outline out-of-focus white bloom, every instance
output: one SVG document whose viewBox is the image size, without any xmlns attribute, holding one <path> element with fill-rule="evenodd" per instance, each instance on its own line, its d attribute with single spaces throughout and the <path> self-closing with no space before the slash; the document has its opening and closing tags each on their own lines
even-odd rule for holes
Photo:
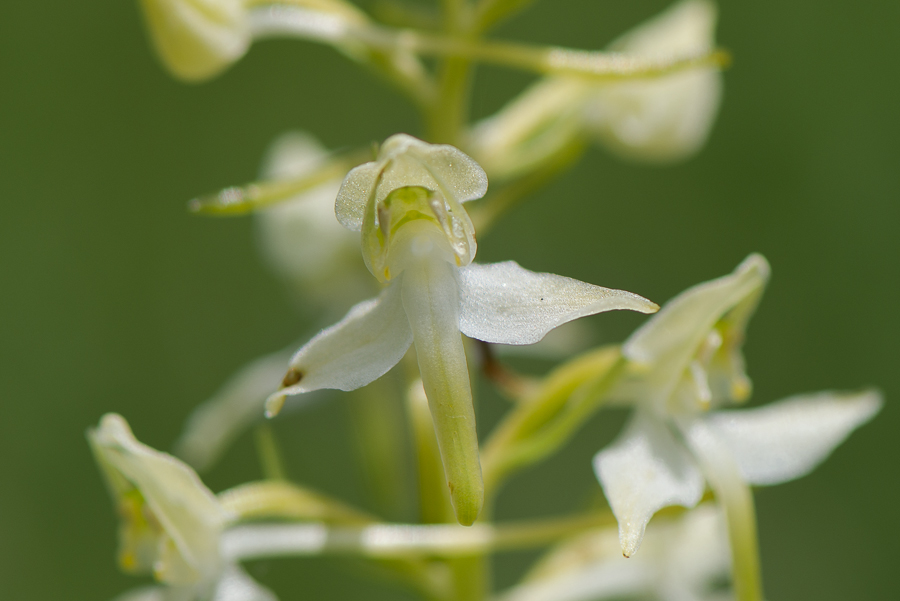
<svg viewBox="0 0 900 601">
<path fill-rule="evenodd" d="M 543 558 L 517 586 L 498 596 L 497 601 L 597 601 L 604 599 L 637 598 L 664 601 L 722 601 L 733 597 L 715 587 L 727 579 L 730 564 L 727 538 L 721 513 L 714 504 L 704 504 L 678 518 L 656 522 L 649 527 L 641 555 L 628 559 L 622 557 L 617 534 L 614 529 L 592 531 L 562 545 Z"/>
<path fill-rule="evenodd" d="M 344 312 L 351 304 L 371 294 L 371 280 L 360 260 L 359 251 L 359 236 L 341 226 L 335 217 L 334 204 L 343 176 L 338 176 L 292 198 L 256 212 L 259 244 L 266 258 L 277 274 L 289 283 L 304 303 L 312 301 L 325 308 Z M 314 174 L 329 156 L 319 142 L 306 132 L 288 132 L 274 141 L 265 158 L 262 173 L 264 179 L 277 181 L 302 178 Z"/>
<path fill-rule="evenodd" d="M 699 150 L 707 138 L 718 109 L 721 92 L 721 74 L 716 67 L 696 67 L 684 71 L 647 79 L 601 83 L 566 77 L 547 77 L 535 84 L 498 113 L 476 125 L 471 138 L 473 153 L 485 166 L 490 175 L 505 178 L 525 173 L 584 139 L 596 139 L 612 151 L 629 158 L 651 161 L 669 161 L 684 158 Z M 713 49 L 717 10 L 710 0 L 683 0 L 656 17 L 621 37 L 610 45 L 610 50 L 632 56 L 651 59 L 700 56 Z"/>
<path fill-rule="evenodd" d="M 157 599 L 190 601 L 211 598 L 217 601 L 274 601 L 274 596 L 251 580 L 240 569 L 225 562 L 220 554 L 220 538 L 226 526 L 235 517 L 226 511 L 190 468 L 175 458 L 146 446 L 135 439 L 126 421 L 120 415 L 108 414 L 102 418 L 98 427 L 88 431 L 88 438 L 97 461 L 103 473 L 121 519 L 119 533 L 120 542 L 119 563 L 126 572 L 138 574 L 153 573 L 156 579 L 169 586 L 144 588 L 127 595 L 126 599 Z"/>
<path fill-rule="evenodd" d="M 751 255 L 730 275 L 690 288 L 664 306 L 660 313 L 637 330 L 623 346 L 623 354 L 631 363 L 629 373 L 615 394 L 637 403 L 633 417 L 615 442 L 595 456 L 594 468 L 619 524 L 621 547 L 627 557 L 639 548 L 646 524 L 657 510 L 670 505 L 694 506 L 701 499 L 707 480 L 723 505 L 730 523 L 745 509 L 729 506 L 729 499 L 742 497 L 733 490 L 751 484 L 776 484 L 806 475 L 855 429 L 870 419 L 882 405 L 877 392 L 847 393 L 826 392 L 794 397 L 756 409 L 709 412 L 710 408 L 729 401 L 744 401 L 751 392 L 741 352 L 745 328 L 769 277 L 769 268 L 763 256 Z"/>
<path fill-rule="evenodd" d="M 683 158 L 698 151 L 707 138 L 718 109 L 722 87 L 720 71 L 714 67 L 701 67 L 645 81 L 628 81 L 597 88 L 595 95 L 589 99 L 586 111 L 587 124 L 598 138 L 610 149 L 624 156 L 643 160 L 668 161 Z M 711 0 L 684 0 L 653 19 L 621 37 L 610 46 L 611 50 L 641 57 L 665 59 L 674 56 L 699 56 L 713 49 L 717 11 Z"/>
<path fill-rule="evenodd" d="M 153 43 L 164 64 L 175 76 L 188 81 L 200 81 L 214 76 L 244 55 L 250 43 L 250 33 L 247 21 L 244 0 L 140 0 L 142 5 Z"/>
<path fill-rule="evenodd" d="M 335 205 L 338 218 L 349 229 L 362 232 L 363 256 L 372 274 L 387 286 L 379 297 L 354 306 L 343 320 L 320 333 L 296 353 L 284 382 L 285 388 L 270 399 L 269 413 L 277 412 L 285 396 L 325 388 L 356 390 L 384 374 L 400 360 L 414 340 L 422 378 L 433 416 L 454 505 L 461 523 L 472 524 L 480 509 L 482 489 L 469 377 L 460 333 L 483 341 L 508 344 L 537 343 L 550 329 L 576 318 L 614 309 L 654 312 L 656 305 L 634 294 L 594 286 L 564 277 L 527 271 L 513 262 L 484 265 L 471 264 L 476 249 L 473 225 L 461 203 L 481 197 L 487 188 L 487 176 L 476 162 L 452 146 L 430 145 L 402 133 L 386 140 L 376 161 L 353 169 L 343 183 Z"/>
<path fill-rule="evenodd" d="M 364 14 L 351 4 L 340 0 L 291 0 L 289 7 L 276 8 L 279 2 L 267 0 L 141 0 L 153 44 L 164 64 L 174 76 L 186 81 L 201 81 L 216 76 L 244 55 L 254 37 L 270 34 L 268 22 L 276 12 L 287 9 L 290 13 L 293 34 L 300 37 L 331 43 L 340 47 L 353 39 L 350 33 L 354 26 L 366 21 Z"/>
</svg>

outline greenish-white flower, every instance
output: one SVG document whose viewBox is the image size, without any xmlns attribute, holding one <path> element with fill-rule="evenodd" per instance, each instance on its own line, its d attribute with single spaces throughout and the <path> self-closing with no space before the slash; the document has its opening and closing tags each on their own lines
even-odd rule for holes
<svg viewBox="0 0 900 601">
<path fill-rule="evenodd" d="M 272 11 L 286 10 L 271 0 L 140 0 L 153 44 L 164 65 L 178 78 L 188 81 L 201 81 L 217 75 L 243 56 L 255 37 L 270 35 Z M 340 0 L 289 0 L 288 16 L 280 18 L 291 22 L 293 35 L 339 45 L 347 43 L 348 33 L 355 25 L 365 22 L 365 16 L 351 4 Z"/>
<path fill-rule="evenodd" d="M 615 442 L 595 456 L 594 468 L 619 524 L 620 541 L 624 555 L 631 556 L 640 546 L 646 525 L 656 511 L 670 505 L 694 506 L 700 501 L 708 481 L 722 504 L 735 535 L 743 522 L 753 523 L 753 508 L 740 505 L 749 499 L 741 490 L 747 486 L 776 484 L 804 476 L 825 459 L 854 429 L 869 420 L 880 409 L 881 398 L 877 392 L 846 393 L 826 392 L 797 396 L 754 409 L 710 411 L 724 403 L 745 400 L 751 392 L 741 351 L 746 325 L 757 304 L 770 274 L 765 258 L 752 254 L 730 275 L 695 286 L 675 298 L 627 340 L 622 351 L 630 363 L 628 374 L 613 395 L 636 403 L 635 413 Z"/>
<path fill-rule="evenodd" d="M 103 474 L 120 517 L 119 538 L 119 563 L 124 571 L 136 574 L 152 573 L 157 580 L 167 586 L 146 588 L 127 594 L 124 599 L 196 600 L 209 598 L 218 601 L 274 601 L 274 596 L 251 580 L 236 566 L 224 560 L 220 552 L 220 540 L 225 528 L 235 517 L 222 506 L 210 490 L 203 485 L 194 471 L 176 458 L 146 446 L 135 439 L 126 421 L 120 415 L 108 414 L 102 418 L 98 427 L 88 431 L 88 440 Z"/>
<path fill-rule="evenodd" d="M 190 81 L 199 81 L 216 75 L 242 56 L 247 50 L 251 38 L 243 0 L 140 0 L 154 46 L 166 67 L 177 77 Z"/>
<path fill-rule="evenodd" d="M 721 94 L 721 74 L 715 66 L 703 66 L 652 78 L 599 83 L 576 78 L 554 76 L 540 80 L 498 113 L 475 126 L 471 141 L 473 152 L 492 176 L 509 177 L 524 173 L 585 139 L 595 139 L 612 151 L 630 158 L 651 161 L 672 161 L 692 155 L 704 144 L 716 116 Z M 653 60 L 701 56 L 713 49 L 717 10 L 710 0 L 683 0 L 656 17 L 622 36 L 611 44 L 609 49 L 630 56 Z"/>
<path fill-rule="evenodd" d="M 599 287 L 552 274 L 529 272 L 512 261 L 485 265 L 471 263 L 476 251 L 474 229 L 462 203 L 481 197 L 487 189 L 487 176 L 478 164 L 453 146 L 427 144 L 402 133 L 385 141 L 376 161 L 357 167 L 347 175 L 336 200 L 336 215 L 347 228 L 362 233 L 363 258 L 373 275 L 386 286 L 379 297 L 356 305 L 342 321 L 320 333 L 294 355 L 282 391 L 270 398 L 269 414 L 277 413 L 285 396 L 326 388 L 352 390 L 370 383 L 398 363 L 413 342 L 434 422 L 455 509 L 461 523 L 471 524 L 479 513 L 483 493 L 468 370 L 460 333 L 483 341 L 507 344 L 533 344 L 555 327 L 579 317 L 615 309 L 629 309 L 648 313 L 657 310 L 656 305 L 632 293 Z"/>
</svg>

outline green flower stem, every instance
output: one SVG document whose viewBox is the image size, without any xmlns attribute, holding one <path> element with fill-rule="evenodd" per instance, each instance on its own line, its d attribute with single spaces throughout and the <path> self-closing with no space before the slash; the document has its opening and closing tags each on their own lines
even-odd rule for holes
<svg viewBox="0 0 900 601">
<path fill-rule="evenodd" d="M 391 46 L 424 55 L 463 57 L 475 61 L 500 65 L 543 74 L 581 76 L 604 81 L 612 81 L 659 76 L 686 69 L 705 66 L 724 67 L 729 61 L 728 52 L 720 50 L 689 56 L 666 59 L 650 59 L 605 52 L 579 50 L 560 47 L 543 47 L 517 43 L 481 41 L 434 35 L 425 36 L 410 30 L 395 32 L 388 30 L 373 31 L 368 34 L 362 32 L 360 36 L 365 43 L 380 44 Z"/>
<path fill-rule="evenodd" d="M 270 480 L 285 480 L 287 479 L 283 461 L 274 431 L 268 423 L 261 423 L 255 427 L 254 437 L 256 446 L 264 477 Z"/>
<path fill-rule="evenodd" d="M 376 522 L 375 518 L 362 511 L 323 495 L 284 481 L 271 480 L 244 484 L 222 492 L 218 495 L 218 499 L 225 509 L 233 513 L 238 521 L 271 518 L 294 520 L 312 520 L 348 524 L 363 524 Z"/>
<path fill-rule="evenodd" d="M 503 20 L 528 7 L 535 0 L 480 0 L 476 5 L 475 10 L 474 23 L 478 31 L 485 31 L 494 25 Z"/>
<path fill-rule="evenodd" d="M 405 519 L 412 509 L 412 500 L 407 483 L 409 479 L 409 466 L 406 454 L 407 438 L 401 434 L 405 429 L 403 409 L 398 399 L 396 382 L 388 378 L 381 378 L 362 389 L 349 393 L 348 417 L 352 427 L 359 465 L 365 482 L 376 501 L 379 513 L 391 519 Z"/>
<path fill-rule="evenodd" d="M 500 424 L 484 446 L 482 458 L 486 495 L 494 495 L 503 479 L 515 469 L 540 460 L 559 448 L 596 410 L 603 401 L 606 393 L 618 378 L 625 364 L 617 345 L 592 351 L 565 364 L 550 374 L 533 398 L 522 401 Z"/>
<path fill-rule="evenodd" d="M 471 527 L 464 527 L 454 524 L 425 525 L 417 524 L 326 525 L 321 523 L 289 524 L 256 524 L 238 525 L 228 529 L 223 547 L 228 557 L 234 559 L 331 554 L 354 555 L 379 559 L 422 557 L 469 558 L 477 555 L 506 550 L 520 550 L 544 546 L 570 536 L 581 534 L 587 529 L 613 527 L 616 521 L 609 511 L 599 511 L 576 516 L 506 523 L 494 525 L 481 523 Z"/>
<path fill-rule="evenodd" d="M 439 75 L 438 92 L 428 113 L 428 121 L 429 137 L 431 142 L 444 143 L 460 146 L 462 133 L 468 120 L 468 109 L 472 75 L 469 56 L 447 55 L 439 66 Z M 469 8 L 467 0 L 442 0 L 443 29 L 447 36 L 473 41 L 470 31 L 469 18 Z"/>
<path fill-rule="evenodd" d="M 362 526 L 377 523 L 375 517 L 334 499 L 290 483 L 278 481 L 266 481 L 246 484 L 224 491 L 217 496 L 219 501 L 226 510 L 232 512 L 238 522 L 272 519 L 325 522 L 335 524 Z M 426 563 L 416 558 L 382 559 L 377 563 L 391 575 L 399 578 L 430 599 L 444 599 L 442 583 L 436 578 Z"/>
<path fill-rule="evenodd" d="M 371 151 L 355 150 L 351 152 L 336 154 L 324 161 L 316 170 L 299 178 L 283 180 L 255 182 L 241 187 L 231 187 L 214 194 L 193 199 L 187 204 L 191 212 L 204 215 L 219 216 L 243 215 L 290 199 L 334 179 L 341 178 L 352 168 L 371 159 Z"/>
<path fill-rule="evenodd" d="M 736 601 L 763 601 L 763 594 L 758 546 L 755 508 L 751 489 L 742 476 L 729 448 L 719 440 L 715 433 L 700 420 L 679 423 L 682 431 L 691 433 L 685 437 L 694 452 L 716 498 L 724 512 L 727 525 L 732 556 L 733 585 Z"/>
<path fill-rule="evenodd" d="M 579 76 L 604 82 L 656 77 L 683 70 L 699 67 L 726 67 L 730 61 L 729 52 L 719 49 L 688 56 L 664 58 L 646 58 L 608 52 L 579 50 L 555 46 L 539 46 L 520 43 L 496 41 L 480 41 L 472 32 L 445 34 L 404 29 L 395 29 L 365 24 L 351 26 L 323 41 L 336 46 L 362 44 L 374 49 L 389 52 L 405 52 L 424 56 L 449 57 L 504 66 L 549 75 Z M 288 21 L 276 22 L 257 24 L 255 31 L 256 36 L 293 36 L 293 25 Z M 296 36 L 305 39 L 309 38 L 307 29 L 297 28 Z M 460 80 L 456 74 L 453 80 Z"/>
</svg>

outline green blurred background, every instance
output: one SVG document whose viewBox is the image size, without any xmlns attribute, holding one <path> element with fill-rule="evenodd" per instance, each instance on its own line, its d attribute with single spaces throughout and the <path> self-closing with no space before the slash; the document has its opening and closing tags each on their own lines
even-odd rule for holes
<svg viewBox="0 0 900 601">
<path fill-rule="evenodd" d="M 140 582 L 119 573 L 113 563 L 116 522 L 83 435 L 107 410 L 123 413 L 143 442 L 168 450 L 190 411 L 247 360 L 290 343 L 311 326 L 309 313 L 297 312 L 283 286 L 266 271 L 256 250 L 251 219 L 204 219 L 187 214 L 184 202 L 197 194 L 254 179 L 266 144 L 287 128 L 309 129 L 331 148 L 378 141 L 398 131 L 420 132 L 413 109 L 391 90 L 327 48 L 299 42 L 262 42 L 225 75 L 203 86 L 182 85 L 164 74 L 149 48 L 135 1 L 49 1 L 0 4 L 0 180 L 3 192 L 0 275 L 0 598 L 104 600 Z M 764 252 L 774 268 L 773 281 L 751 326 L 746 353 L 758 403 L 805 391 L 878 385 L 886 394 L 886 408 L 809 478 L 756 493 L 768 599 L 900 599 L 896 575 L 898 536 L 898 360 L 900 224 L 900 113 L 897 109 L 900 3 L 766 0 L 759 2 L 721 2 L 720 42 L 735 53 L 720 117 L 706 149 L 687 164 L 658 168 L 623 163 L 594 148 L 575 169 L 525 203 L 478 245 L 481 262 L 516 258 L 523 266 L 635 291 L 662 302 L 688 286 L 728 272 L 750 251 Z M 341 399 L 274 422 L 295 476 L 353 501 L 364 502 L 347 433 L 347 404 Z M 666 6 L 665 0 L 544 0 L 497 31 L 502 37 L 596 48 Z M 563 456 L 517 478 L 499 503 L 508 518 L 567 510 L 596 494 L 588 459 L 622 420 L 616 416 L 590 424 Z M 406 595 L 388 585 L 371 588 L 358 569 L 328 559 L 258 562 L 251 572 L 286 599 L 403 599 Z M 530 80 L 524 74 L 486 67 L 480 70 L 473 111 L 487 115 Z M 206 480 L 215 491 L 260 475 L 247 435 Z M 642 319 L 611 314 L 589 319 L 598 340 L 621 340 Z M 532 555 L 522 553 L 498 561 L 498 581 L 506 585 Z M 481 409 L 487 422 L 502 403 L 488 394 Z"/>
</svg>

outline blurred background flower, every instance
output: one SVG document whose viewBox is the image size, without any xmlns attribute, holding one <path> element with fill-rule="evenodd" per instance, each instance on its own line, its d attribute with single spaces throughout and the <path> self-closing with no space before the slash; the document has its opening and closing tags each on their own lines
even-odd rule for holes
<svg viewBox="0 0 900 601">
<path fill-rule="evenodd" d="M 421 134 L 413 109 L 392 90 L 329 48 L 293 41 L 262 41 L 221 77 L 198 87 L 173 81 L 150 49 L 137 2 L 44 2 L 0 5 L 0 174 L 5 185 L 5 210 L 0 223 L 0 342 L 0 591 L 14 599 L 106 600 L 138 583 L 115 568 L 116 523 L 83 434 L 107 410 L 124 414 L 140 439 L 156 449 L 171 449 L 191 411 L 246 362 L 295 342 L 298 333 L 317 326 L 318 311 L 295 311 L 294 297 L 265 267 L 250 218 L 212 219 L 189 215 L 184 203 L 198 194 L 256 179 L 258 166 L 272 139 L 290 129 L 308 130 L 332 150 L 380 140 L 400 131 Z M 756 399 L 776 399 L 801 391 L 880 386 L 887 400 L 883 412 L 808 478 L 756 493 L 764 578 L 771 599 L 893 599 L 900 592 L 892 572 L 900 523 L 897 479 L 882 477 L 900 457 L 895 440 L 900 373 L 896 368 L 900 240 L 900 117 L 895 108 L 899 85 L 890 58 L 900 55 L 897 4 L 800 0 L 792 3 L 721 3 L 716 37 L 736 58 L 724 77 L 723 105 L 706 147 L 687 163 L 653 168 L 623 161 L 593 147 L 572 171 L 522 204 L 477 243 L 484 263 L 513 259 L 530 268 L 642 293 L 660 304 L 692 285 L 727 272 L 752 250 L 766 254 L 774 272 L 745 350 Z M 293 477 L 365 507 L 371 503 L 357 471 L 346 398 L 273 421 Z M 625 414 L 602 413 L 557 457 L 513 479 L 498 501 L 498 515 L 511 518 L 577 509 L 599 494 L 589 458 L 618 431 Z M 497 30 L 502 37 L 598 49 L 667 6 L 666 0 L 615 2 L 544 0 Z M 247 570 L 283 598 L 406 599 L 392 584 L 374 587 L 337 559 L 255 561 Z M 525 73 L 479 67 L 473 117 L 486 117 L 535 79 Z M 204 479 L 214 492 L 260 475 L 250 436 L 245 434 Z M 621 341 L 645 318 L 622 313 L 589 323 L 595 342 Z M 503 589 L 525 570 L 533 554 L 516 553 L 496 560 L 496 584 Z M 478 402 L 478 426 L 488 428 L 506 408 L 505 401 L 482 385 Z M 547 363 L 522 357 L 519 368 L 543 372 Z"/>
</svg>

